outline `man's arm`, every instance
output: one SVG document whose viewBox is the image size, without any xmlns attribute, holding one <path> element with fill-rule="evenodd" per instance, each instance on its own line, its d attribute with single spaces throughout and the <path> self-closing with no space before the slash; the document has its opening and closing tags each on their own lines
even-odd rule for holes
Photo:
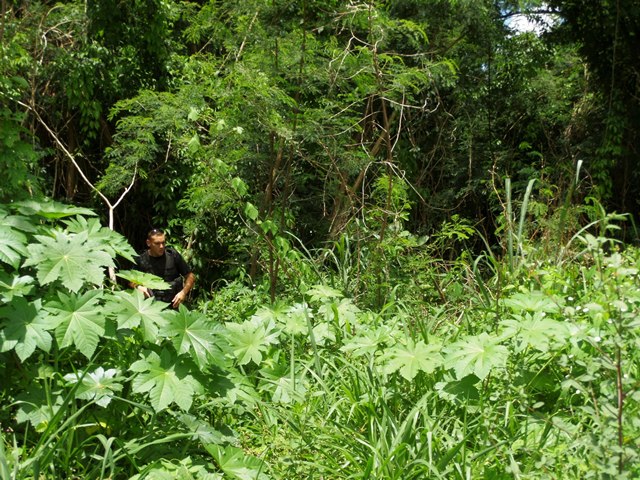
<svg viewBox="0 0 640 480">
<path fill-rule="evenodd" d="M 184 285 L 182 290 L 175 295 L 171 303 L 174 308 L 176 308 L 183 303 L 186 297 L 189 292 L 193 287 L 195 282 L 195 276 L 192 272 L 188 272 L 184 279 Z"/>
</svg>

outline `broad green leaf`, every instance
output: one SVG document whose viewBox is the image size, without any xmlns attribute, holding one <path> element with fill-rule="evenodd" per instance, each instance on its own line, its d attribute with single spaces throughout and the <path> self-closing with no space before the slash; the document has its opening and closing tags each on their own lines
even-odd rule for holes
<svg viewBox="0 0 640 480">
<path fill-rule="evenodd" d="M 90 209 L 68 205 L 54 201 L 49 201 L 41 202 L 28 200 L 26 201 L 16 202 L 13 206 L 21 213 L 25 215 L 38 215 L 48 219 L 58 219 L 76 215 L 95 216 L 96 214 Z"/>
<path fill-rule="evenodd" d="M 158 336 L 159 329 L 168 323 L 174 312 L 166 311 L 166 304 L 160 302 L 156 302 L 153 298 L 145 298 L 141 291 L 135 290 L 130 291 L 120 291 L 115 293 L 112 300 L 105 305 L 105 313 L 108 313 L 116 322 L 119 329 L 131 329 L 142 326 L 142 335 L 144 340 L 153 343 L 155 342 Z"/>
<path fill-rule="evenodd" d="M 202 368 L 209 364 L 208 352 L 214 351 L 214 339 L 212 334 L 214 327 L 203 314 L 194 311 L 190 311 L 181 304 L 179 310 L 172 320 L 161 329 L 161 335 L 170 338 L 178 354 L 192 354 L 197 364 Z"/>
<path fill-rule="evenodd" d="M 498 340 L 489 336 L 486 332 L 476 336 L 469 336 L 450 345 L 445 350 L 444 366 L 453 367 L 458 380 L 470 374 L 475 374 L 481 381 L 485 378 L 493 368 L 499 368 L 504 367 L 508 358 L 508 351 L 505 346 L 498 344 Z"/>
<path fill-rule="evenodd" d="M 315 340 L 318 345 L 325 345 L 327 341 L 334 342 L 336 341 L 336 337 L 334 332 L 330 329 L 330 324 L 326 322 L 320 322 L 312 329 Z"/>
<path fill-rule="evenodd" d="M 267 351 L 269 345 L 277 343 L 278 333 L 273 330 L 274 326 L 273 322 L 266 323 L 257 318 L 241 323 L 228 322 L 225 324 L 227 331 L 227 337 L 232 347 L 233 353 L 237 360 L 239 365 L 244 365 L 253 362 L 259 365 L 262 360 L 262 354 Z"/>
<path fill-rule="evenodd" d="M 561 300 L 553 299 L 539 291 L 533 291 L 526 293 L 517 293 L 508 298 L 502 300 L 503 305 L 509 308 L 516 313 L 520 313 L 523 311 L 538 312 L 555 313 L 560 311 L 561 307 Z"/>
<path fill-rule="evenodd" d="M 37 432 L 43 432 L 63 404 L 63 397 L 57 392 L 46 394 L 43 388 L 37 383 L 31 383 L 25 392 L 18 395 L 16 403 L 18 407 L 16 414 L 16 421 L 19 423 L 30 422 Z"/>
<path fill-rule="evenodd" d="M 541 352 L 545 352 L 549 350 L 551 342 L 558 341 L 562 343 L 569 338 L 569 331 L 564 323 L 545 317 L 542 312 L 537 312 L 533 314 L 528 313 L 523 316 L 514 316 L 514 318 L 505 320 L 501 322 L 503 328 L 502 335 L 505 338 L 513 338 L 516 343 L 515 351 L 520 352 L 529 347 L 533 348 Z"/>
<path fill-rule="evenodd" d="M 72 294 L 68 296 L 62 292 L 58 293 L 59 301 L 50 302 L 44 306 L 56 321 L 55 337 L 60 348 L 65 348 L 74 344 L 79 351 L 88 358 L 92 356 L 101 338 L 105 332 L 105 314 L 99 303 L 103 293 L 99 290 L 92 290 L 80 295 Z"/>
<path fill-rule="evenodd" d="M 5 302 L 11 302 L 14 297 L 23 297 L 30 294 L 34 287 L 34 279 L 29 276 L 21 276 L 15 275 L 11 276 L 1 271 L 0 272 L 0 298 Z"/>
<path fill-rule="evenodd" d="M 392 344 L 393 340 L 390 327 L 384 325 L 376 329 L 363 329 L 361 333 L 345 342 L 345 344 L 339 349 L 344 352 L 352 352 L 353 356 L 373 355 L 382 346 Z"/>
<path fill-rule="evenodd" d="M 17 231 L 6 225 L 0 225 L 0 261 L 10 265 L 14 268 L 17 268 L 22 258 L 28 255 L 26 244 L 27 240 L 25 235 L 21 232 Z"/>
<path fill-rule="evenodd" d="M 110 403 L 116 393 L 121 391 L 123 387 L 120 381 L 122 380 L 117 369 L 110 369 L 104 370 L 103 366 L 98 368 L 92 372 L 88 372 L 84 375 L 82 371 L 65 375 L 64 379 L 73 384 L 81 382 L 75 392 L 76 399 L 91 400 L 95 400 L 96 404 L 105 407 Z"/>
<path fill-rule="evenodd" d="M 114 258 L 119 255 L 134 263 L 136 252 L 128 242 L 124 236 L 106 227 L 102 226 L 98 218 L 87 218 L 79 216 L 75 218 L 64 221 L 67 226 L 67 230 L 71 233 L 80 233 L 84 231 L 88 232 L 90 242 L 92 247 L 97 249 L 106 251 L 110 256 Z"/>
<path fill-rule="evenodd" d="M 214 444 L 209 445 L 205 445 L 205 449 L 211 454 L 222 471 L 231 478 L 239 480 L 267 480 L 270 478 L 266 473 L 266 464 L 261 460 L 253 456 L 248 455 L 242 449 L 231 446 L 222 447 Z"/>
<path fill-rule="evenodd" d="M 440 352 L 442 347 L 441 343 L 433 343 L 427 344 L 422 340 L 415 343 L 410 338 L 405 345 L 397 345 L 387 350 L 382 358 L 386 361 L 385 373 L 394 373 L 398 371 L 402 377 L 410 381 L 421 371 L 427 373 L 431 373 L 443 364 L 443 358 Z"/>
<path fill-rule="evenodd" d="M 52 344 L 52 337 L 48 330 L 56 326 L 41 308 L 41 300 L 38 299 L 29 303 L 23 297 L 16 297 L 7 306 L 0 308 L 0 319 L 6 319 L 2 323 L 3 328 L 0 332 L 0 351 L 14 350 L 22 362 L 34 353 L 36 347 L 48 353 Z"/>
<path fill-rule="evenodd" d="M 310 298 L 311 301 L 320 301 L 329 299 L 342 298 L 343 294 L 339 291 L 335 289 L 325 285 L 319 284 L 321 285 L 316 285 L 310 288 L 306 293 Z"/>
<path fill-rule="evenodd" d="M 286 315 L 282 318 L 279 319 L 284 332 L 290 335 L 308 334 L 308 330 L 307 317 L 310 313 L 306 304 L 298 303 L 289 308 Z"/>
<path fill-rule="evenodd" d="M 102 285 L 104 278 L 104 267 L 114 267 L 113 259 L 105 252 L 92 248 L 88 238 L 88 232 L 68 235 L 62 232 L 53 231 L 53 237 L 43 236 L 35 236 L 39 243 L 31 244 L 27 247 L 30 255 L 24 264 L 26 266 L 35 266 L 37 271 L 37 277 L 40 284 L 45 285 L 59 280 L 67 288 L 73 292 L 77 292 L 87 283 L 95 285 Z"/>
<path fill-rule="evenodd" d="M 115 274 L 117 276 L 135 284 L 144 286 L 153 290 L 165 290 L 171 288 L 171 285 L 163 280 L 162 278 L 152 274 L 135 270 L 122 270 Z"/>
<path fill-rule="evenodd" d="M 200 385 L 189 373 L 189 368 L 167 349 L 163 349 L 160 355 L 154 352 L 148 352 L 144 358 L 133 363 L 130 368 L 131 371 L 137 373 L 132 382 L 133 391 L 137 393 L 148 393 L 152 407 L 157 412 L 164 410 L 173 402 L 186 412 L 190 409 L 193 399 L 193 395 Z"/>
<path fill-rule="evenodd" d="M 248 202 L 247 202 L 244 209 L 244 213 L 247 217 L 253 221 L 255 221 L 258 217 L 259 213 L 257 208 L 252 204 Z"/>
<path fill-rule="evenodd" d="M 335 301 L 324 303 L 318 308 L 318 312 L 326 321 L 331 322 L 337 320 L 340 326 L 353 325 L 356 323 L 357 315 L 361 310 L 349 299 L 344 298 L 337 302 Z"/>
</svg>

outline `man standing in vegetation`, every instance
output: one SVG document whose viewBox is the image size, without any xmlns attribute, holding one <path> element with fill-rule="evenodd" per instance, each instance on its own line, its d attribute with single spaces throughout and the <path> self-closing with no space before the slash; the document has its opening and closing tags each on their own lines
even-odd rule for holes
<svg viewBox="0 0 640 480">
<path fill-rule="evenodd" d="M 157 299 L 171 304 L 176 310 L 185 300 L 187 295 L 195 283 L 195 276 L 186 262 L 180 254 L 172 248 L 167 248 L 164 231 L 157 229 L 151 229 L 148 234 L 146 242 L 148 249 L 139 256 L 136 262 L 138 270 L 156 275 L 160 277 L 171 285 L 170 289 L 153 291 L 146 287 L 132 283 L 130 287 L 139 289 L 147 298 L 152 296 Z"/>
</svg>

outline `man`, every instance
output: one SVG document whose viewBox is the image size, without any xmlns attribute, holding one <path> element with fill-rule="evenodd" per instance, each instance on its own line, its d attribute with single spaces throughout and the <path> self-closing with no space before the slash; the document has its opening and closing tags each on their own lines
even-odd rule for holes
<svg viewBox="0 0 640 480">
<path fill-rule="evenodd" d="M 136 261 L 138 270 L 156 275 L 162 278 L 167 282 L 171 284 L 171 288 L 167 290 L 151 290 L 141 285 L 131 284 L 131 287 L 140 290 L 147 298 L 153 296 L 157 299 L 171 304 L 176 310 L 185 300 L 188 293 L 192 288 L 195 282 L 195 277 L 189 266 L 178 252 L 171 248 L 167 248 L 164 231 L 157 229 L 152 229 L 147 236 L 146 243 L 148 250 L 141 254 Z"/>
</svg>

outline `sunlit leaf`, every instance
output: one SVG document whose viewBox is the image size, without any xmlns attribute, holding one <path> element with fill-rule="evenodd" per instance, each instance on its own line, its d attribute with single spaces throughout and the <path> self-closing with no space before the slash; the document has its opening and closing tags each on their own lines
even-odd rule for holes
<svg viewBox="0 0 640 480">
<path fill-rule="evenodd" d="M 11 302 L 14 297 L 23 297 L 31 293 L 34 287 L 34 278 L 30 276 L 21 276 L 15 275 L 11 276 L 0 270 L 0 298 L 5 302 Z"/>
<path fill-rule="evenodd" d="M 166 290 L 171 288 L 171 285 L 163 280 L 162 278 L 152 274 L 135 270 L 122 270 L 115 274 L 117 276 L 135 284 L 144 286 L 153 290 Z"/>
<path fill-rule="evenodd" d="M 269 345 L 277 343 L 278 332 L 274 330 L 274 322 L 264 323 L 258 318 L 253 318 L 252 320 L 241 323 L 228 322 L 225 324 L 227 331 L 227 337 L 232 347 L 233 353 L 237 360 L 239 365 L 243 365 L 253 362 L 260 365 L 263 353 L 267 351 Z"/>
<path fill-rule="evenodd" d="M 211 454 L 222 471 L 231 478 L 239 480 L 268 480 L 269 476 L 266 473 L 266 464 L 261 460 L 247 454 L 241 449 L 236 447 L 230 446 L 223 447 L 215 444 L 205 445 L 206 450 Z"/>
<path fill-rule="evenodd" d="M 160 355 L 154 352 L 148 352 L 144 358 L 133 363 L 129 369 L 137 374 L 132 381 L 133 391 L 137 393 L 148 393 L 151 404 L 156 412 L 166 409 L 173 402 L 186 412 L 190 409 L 193 399 L 193 395 L 200 385 L 190 374 L 189 368 L 167 349 L 163 349 Z"/>
<path fill-rule="evenodd" d="M 114 294 L 114 302 L 108 302 L 108 309 L 104 313 L 109 313 L 116 322 L 119 329 L 132 329 L 141 326 L 143 339 L 150 342 L 155 342 L 158 336 L 159 329 L 166 324 L 174 313 L 166 310 L 166 304 L 160 302 L 156 302 L 153 298 L 145 298 L 142 292 L 135 290 L 130 291 L 119 291 Z"/>
<path fill-rule="evenodd" d="M 99 367 L 92 372 L 88 372 L 84 375 L 82 371 L 65 375 L 64 379 L 71 383 L 80 383 L 75 392 L 76 399 L 95 400 L 96 404 L 105 407 L 110 403 L 116 393 L 121 391 L 123 387 L 120 381 L 122 380 L 117 369 L 110 369 L 104 370 L 103 367 Z"/>
<path fill-rule="evenodd" d="M 483 381 L 492 369 L 504 367 L 508 357 L 508 351 L 506 347 L 499 344 L 497 339 L 490 337 L 486 332 L 476 336 L 469 336 L 450 345 L 445 350 L 445 356 L 444 365 L 453 368 L 456 374 L 456 379 L 461 379 L 469 374 L 473 374 Z"/>
<path fill-rule="evenodd" d="M 81 295 L 58 293 L 59 301 L 48 302 L 45 306 L 57 323 L 55 331 L 55 336 L 60 348 L 65 348 L 73 344 L 86 358 L 91 358 L 101 338 L 105 332 L 105 316 L 99 303 L 103 293 L 98 290 L 90 290 Z"/>
<path fill-rule="evenodd" d="M 26 244 L 27 240 L 24 234 L 5 225 L 0 225 L 0 261 L 10 265 L 15 268 L 17 268 L 22 258 L 28 255 Z"/>
<path fill-rule="evenodd" d="M 214 327 L 203 314 L 195 311 L 190 311 L 181 304 L 178 313 L 174 317 L 171 322 L 166 324 L 160 333 L 171 340 L 176 350 L 180 354 L 192 354 L 196 362 L 201 368 L 205 366 L 209 363 L 208 353 L 214 351 L 214 339 L 213 335 Z"/>
<path fill-rule="evenodd" d="M 17 202 L 12 205 L 21 213 L 25 215 L 37 215 L 49 219 L 57 219 L 77 215 L 93 216 L 96 215 L 92 210 L 86 208 L 69 205 L 54 201 L 34 201 L 29 200 L 25 201 Z"/>
<path fill-rule="evenodd" d="M 29 258 L 25 261 L 24 266 L 35 266 L 38 280 L 42 286 L 60 280 L 64 286 L 73 292 L 77 292 L 87 283 L 95 285 L 102 285 L 105 276 L 104 271 L 105 267 L 114 267 L 113 260 L 110 255 L 103 251 L 91 247 L 87 232 L 68 235 L 62 232 L 53 232 L 53 237 L 39 235 L 35 237 L 39 242 L 28 246 Z"/>
<path fill-rule="evenodd" d="M 569 336 L 569 331 L 564 323 L 548 318 L 541 311 L 534 314 L 527 314 L 502 321 L 501 324 L 503 327 L 502 335 L 506 338 L 514 338 L 517 352 L 524 351 L 528 346 L 542 352 L 548 351 L 552 342 L 557 341 L 564 342 Z"/>
<path fill-rule="evenodd" d="M 67 230 L 71 233 L 80 233 L 84 231 L 88 232 L 89 237 L 89 241 L 94 248 L 106 251 L 110 256 L 114 258 L 119 255 L 134 263 L 136 252 L 123 235 L 108 228 L 103 226 L 98 218 L 87 218 L 79 216 L 78 217 L 64 221 L 67 226 Z"/>
<path fill-rule="evenodd" d="M 342 298 L 343 294 L 339 291 L 333 288 L 323 284 L 312 286 L 306 293 L 310 298 L 311 301 L 318 301 L 337 298 Z"/>
<path fill-rule="evenodd" d="M 427 373 L 431 373 L 443 364 L 443 358 L 440 352 L 443 346 L 439 343 L 431 343 L 427 344 L 422 340 L 415 343 L 410 338 L 405 345 L 398 344 L 386 351 L 382 358 L 386 361 L 385 370 L 386 373 L 395 373 L 397 370 L 403 378 L 410 381 L 421 371 Z"/>
<path fill-rule="evenodd" d="M 12 302 L 0 309 L 0 319 L 4 318 L 0 332 L 0 351 L 6 351 L 14 349 L 19 358 L 23 361 L 33 354 L 36 347 L 48 353 L 52 344 L 52 337 L 49 331 L 56 326 L 41 308 L 41 299 L 30 302 L 21 297 L 15 297 Z"/>
<path fill-rule="evenodd" d="M 515 313 L 519 313 L 523 311 L 554 313 L 560 311 L 561 306 L 561 300 L 554 298 L 552 298 L 539 291 L 533 291 L 526 293 L 517 293 L 508 298 L 502 300 L 503 305 L 509 308 Z"/>
</svg>

